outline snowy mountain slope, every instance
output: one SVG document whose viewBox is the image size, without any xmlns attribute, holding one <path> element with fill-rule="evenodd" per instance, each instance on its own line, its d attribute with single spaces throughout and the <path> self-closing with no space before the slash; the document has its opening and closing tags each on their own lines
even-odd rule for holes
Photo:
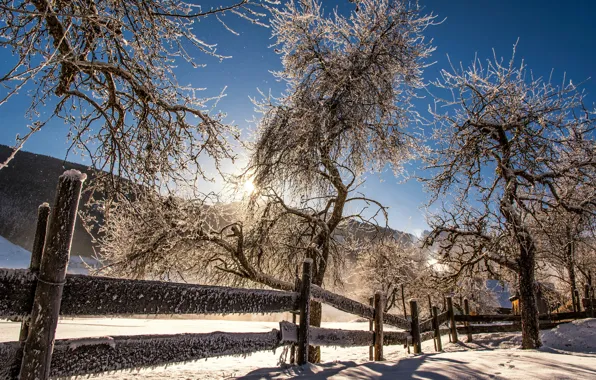
<svg viewBox="0 0 596 380">
<path fill-rule="evenodd" d="M 27 268 L 29 267 L 31 253 L 23 248 L 12 243 L 0 236 L 0 268 L 8 268 L 12 269 Z M 97 265 L 97 261 L 90 258 L 85 258 L 83 259 L 77 256 L 73 256 L 70 260 L 68 268 L 68 273 L 79 274 L 88 274 L 87 265 L 93 266 Z"/>
</svg>

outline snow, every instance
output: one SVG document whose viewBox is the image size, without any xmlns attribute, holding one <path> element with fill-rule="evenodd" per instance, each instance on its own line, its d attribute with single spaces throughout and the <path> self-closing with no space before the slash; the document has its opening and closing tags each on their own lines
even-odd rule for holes
<svg viewBox="0 0 596 380">
<path fill-rule="evenodd" d="M 85 181 L 87 177 L 86 173 L 82 173 L 78 170 L 74 169 L 71 169 L 66 171 L 60 176 L 63 177 L 70 179 L 68 180 L 79 181 Z"/>
<path fill-rule="evenodd" d="M 3 237 L 0 236 L 0 268 L 18 269 L 29 268 L 30 260 L 31 253 L 25 249 L 12 243 Z M 82 258 L 78 256 L 71 256 L 68 268 L 68 273 L 77 274 L 84 274 L 88 273 L 87 266 L 94 266 L 99 265 L 97 261 L 91 258 Z"/>
<path fill-rule="evenodd" d="M 368 347 L 339 348 L 323 347 L 322 353 L 325 363 L 301 368 L 277 366 L 281 354 L 288 354 L 283 349 L 254 353 L 246 358 L 224 357 L 137 371 L 124 371 L 98 376 L 103 380 L 129 380 L 134 378 L 179 380 L 184 379 L 219 379 L 239 377 L 245 379 L 283 379 L 295 377 L 313 379 L 371 379 L 392 378 L 451 379 L 596 379 L 596 318 L 560 325 L 554 329 L 541 332 L 544 347 L 539 350 L 519 350 L 521 339 L 520 333 L 498 333 L 474 335 L 474 343 L 449 344 L 447 336 L 443 336 L 445 353 L 434 353 L 433 341 L 425 341 L 422 345 L 423 355 L 408 355 L 402 346 L 388 346 L 384 348 L 386 362 L 368 362 Z M 109 319 L 89 318 L 60 320 L 57 331 L 58 338 L 104 337 L 118 335 L 196 333 L 217 331 L 236 332 L 266 332 L 280 327 L 277 322 L 238 321 L 228 320 L 140 319 L 120 318 Z M 14 341 L 18 336 L 19 324 L 0 321 L 0 341 Z M 368 322 L 324 323 L 322 327 L 358 330 L 368 330 Z"/>
</svg>

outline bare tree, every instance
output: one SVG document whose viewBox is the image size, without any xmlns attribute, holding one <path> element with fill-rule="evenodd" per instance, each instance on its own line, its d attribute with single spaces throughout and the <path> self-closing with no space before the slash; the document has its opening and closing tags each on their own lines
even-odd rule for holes
<svg viewBox="0 0 596 380">
<path fill-rule="evenodd" d="M 564 186 L 574 195 L 567 199 L 566 203 L 585 208 L 587 212 L 579 213 L 569 211 L 563 207 L 559 207 L 551 209 L 545 209 L 536 215 L 535 230 L 537 234 L 539 252 L 538 259 L 544 266 L 545 275 L 551 277 L 555 283 L 565 283 L 567 287 L 565 299 L 573 299 L 573 310 L 578 310 L 580 301 L 574 298 L 574 290 L 581 290 L 578 285 L 582 275 L 585 283 L 589 282 L 589 277 L 594 262 L 586 258 L 593 256 L 594 248 L 592 243 L 594 236 L 594 203 L 596 188 L 590 183 L 588 188 L 572 181 L 566 181 Z"/>
<path fill-rule="evenodd" d="M 248 0 L 222 1 L 221 6 L 208 9 L 188 2 L 164 0 L 76 0 L 70 1 L 54 0 L 1 0 L 0 5 L 0 48 L 12 53 L 11 65 L 0 77 L 0 83 L 4 88 L 0 102 L 1 106 L 22 90 L 31 91 L 31 103 L 28 114 L 32 121 L 27 134 L 17 138 L 13 154 L 0 167 L 4 167 L 32 134 L 42 129 L 51 118 L 59 118 L 68 124 L 71 147 L 89 156 L 94 167 L 117 175 L 145 185 L 166 185 L 172 180 L 192 181 L 198 177 L 206 177 L 198 160 L 204 156 L 212 157 L 217 168 L 221 161 L 233 157 L 229 147 L 230 141 L 238 136 L 236 129 L 223 123 L 224 114 L 210 112 L 219 96 L 212 98 L 200 97 L 200 89 L 179 84 L 174 73 L 174 63 L 185 62 L 198 67 L 197 53 L 221 59 L 228 58 L 216 50 L 216 46 L 202 40 L 196 33 L 197 21 L 207 17 L 217 18 L 228 29 L 220 17 L 230 13 L 260 25 L 262 3 L 275 3 L 268 0 Z M 49 118 L 43 118 L 42 107 L 54 106 Z M 107 181 L 108 189 L 114 183 Z"/>
<path fill-rule="evenodd" d="M 454 262 L 459 274 L 463 275 L 471 268 L 493 271 L 499 267 L 504 267 L 518 274 L 521 304 L 523 348 L 535 348 L 540 346 L 535 289 L 535 270 L 537 250 L 537 235 L 532 230 L 537 211 L 559 207 L 578 214 L 589 212 L 592 199 L 585 203 L 568 202 L 574 191 L 561 185 L 563 179 L 571 178 L 589 188 L 594 186 L 595 151 L 592 136 L 594 127 L 593 114 L 582 105 L 583 94 L 569 81 L 559 87 L 531 76 L 523 63 L 516 66 L 514 60 L 504 62 L 496 58 L 483 66 L 478 59 L 469 67 L 442 72 L 442 79 L 436 83 L 439 88 L 452 92 L 454 99 L 437 101 L 449 110 L 443 113 L 434 112 L 436 123 L 433 139 L 436 147 L 428 157 L 430 176 L 424 182 L 433 196 L 431 201 L 442 206 L 442 211 L 431 219 L 432 230 L 428 243 L 439 242 L 444 260 Z"/>
<path fill-rule="evenodd" d="M 357 192 L 365 172 L 383 169 L 389 163 L 398 172 L 403 162 L 413 156 L 416 138 L 405 131 L 413 115 L 410 111 L 410 99 L 414 90 L 422 85 L 421 74 L 425 60 L 433 50 L 421 35 L 435 17 L 421 15 L 418 4 L 399 0 L 362 0 L 348 17 L 335 12 L 329 16 L 319 0 L 288 1 L 284 9 L 271 9 L 276 51 L 282 56 L 283 69 L 274 74 L 288 85 L 286 93 L 278 99 L 270 97 L 256 103 L 263 115 L 258 128 L 256 142 L 251 147 L 251 158 L 243 178 L 253 180 L 256 189 L 244 218 L 230 220 L 228 224 L 200 223 L 197 215 L 190 229 L 159 229 L 164 235 L 180 233 L 185 241 L 208 243 L 213 249 L 202 255 L 204 265 L 199 265 L 194 269 L 230 279 L 246 280 L 279 289 L 294 290 L 295 267 L 306 257 L 314 259 L 313 283 L 320 286 L 330 279 L 339 281 L 349 242 L 341 235 L 356 221 L 369 226 L 386 223 L 386 209 L 381 204 Z M 122 251 L 117 260 L 122 270 L 136 267 L 131 262 L 137 260 L 147 273 L 153 272 L 166 254 L 191 260 L 196 250 L 177 251 L 170 237 L 160 239 L 154 228 L 155 243 L 164 245 L 165 253 L 150 256 L 139 247 L 149 244 L 144 234 L 106 250 L 110 255 Z M 320 303 L 312 308 L 311 324 L 320 327 L 321 317 Z M 319 350 L 312 350 L 311 362 L 319 362 Z M 111 238 L 119 239 L 115 233 L 107 233 Z M 175 268 L 177 263 L 171 261 L 168 267 Z M 354 205 L 350 212 L 346 212 L 348 205 Z M 136 218 L 132 212 L 127 218 Z"/>
</svg>

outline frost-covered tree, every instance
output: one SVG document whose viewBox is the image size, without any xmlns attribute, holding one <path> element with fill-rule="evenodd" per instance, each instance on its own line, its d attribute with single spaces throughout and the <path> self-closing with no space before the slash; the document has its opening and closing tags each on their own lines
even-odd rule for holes
<svg viewBox="0 0 596 380">
<path fill-rule="evenodd" d="M 537 213 L 560 207 L 578 214 L 590 212 L 593 199 L 578 203 L 571 200 L 578 186 L 594 189 L 595 150 L 593 135 L 594 126 L 593 113 L 584 107 L 582 93 L 570 82 L 555 86 L 528 73 L 524 64 L 516 65 L 514 61 L 504 62 L 495 58 L 484 66 L 478 59 L 469 67 L 443 71 L 437 87 L 451 92 L 454 98 L 437 101 L 448 110 L 435 113 L 434 148 L 428 158 L 430 176 L 424 180 L 434 203 L 443 209 L 431 218 L 432 232 L 427 242 L 439 242 L 443 261 L 451 262 L 458 273 L 464 276 L 471 267 L 494 272 L 500 266 L 517 273 L 521 303 L 523 349 L 540 347 L 535 287 L 535 275 L 538 235 L 533 230 Z M 566 179 L 573 179 L 575 186 L 570 188 L 562 185 Z"/>
<path fill-rule="evenodd" d="M 32 100 L 27 114 L 31 120 L 28 132 L 16 140 L 14 154 L 30 136 L 44 127 L 50 119 L 61 119 L 68 125 L 71 148 L 89 156 L 94 167 L 146 185 L 163 185 L 174 179 L 189 181 L 205 175 L 198 160 L 204 156 L 212 158 L 217 166 L 222 160 L 233 157 L 229 147 L 230 141 L 238 136 L 236 129 L 223 123 L 224 114 L 209 112 L 215 100 L 200 96 L 200 89 L 178 84 L 175 73 L 175 65 L 183 63 L 196 67 L 202 63 L 197 57 L 201 54 L 221 59 L 226 57 L 198 35 L 197 22 L 209 16 L 223 22 L 223 16 L 229 13 L 258 24 L 263 3 L 273 3 L 267 0 L 222 0 L 218 6 L 207 8 L 191 2 L 163 0 L 19 0 L 1 0 L 0 5 L 0 48 L 4 54 L 12 54 L 0 76 L 0 106 L 21 92 L 28 91 Z M 0 167 L 5 166 L 13 157 L 13 153 Z M 105 180 L 110 189 L 114 183 Z M 43 107 L 48 107 L 51 112 L 44 112 Z"/>
<path fill-rule="evenodd" d="M 271 9 L 271 21 L 276 51 L 281 55 L 283 68 L 274 75 L 288 86 L 285 93 L 277 99 L 270 97 L 256 103 L 263 115 L 259 122 L 254 144 L 250 147 L 251 157 L 244 176 L 252 180 L 256 189 L 246 216 L 219 224 L 201 224 L 197 215 L 194 220 L 161 224 L 159 228 L 148 229 L 149 235 L 130 236 L 132 240 L 104 251 L 125 271 L 138 265 L 149 272 L 167 260 L 171 269 L 197 263 L 193 270 L 227 278 L 254 282 L 279 289 L 294 290 L 295 267 L 307 256 L 314 260 L 313 284 L 323 286 L 327 280 L 340 278 L 342 263 L 348 251 L 341 232 L 356 220 L 370 225 L 384 222 L 386 210 L 381 204 L 356 192 L 366 171 L 383 170 L 388 163 L 398 172 L 403 162 L 414 155 L 415 137 L 407 132 L 411 120 L 410 99 L 414 90 L 422 85 L 421 75 L 425 60 L 433 50 L 422 36 L 435 17 L 421 14 L 418 3 L 399 0 L 362 0 L 356 2 L 357 9 L 346 15 L 324 9 L 320 0 L 287 1 L 282 9 Z M 200 253 L 183 244 L 174 245 L 172 235 L 177 233 L 192 244 L 199 241 L 216 248 Z M 320 303 L 312 308 L 311 324 L 320 327 L 321 317 Z M 156 244 L 165 248 L 162 254 L 150 254 Z M 310 362 L 319 361 L 318 351 L 313 350 Z M 108 240 L 118 241 L 117 233 L 108 233 Z M 185 257 L 185 260 L 171 261 L 168 257 Z M 378 211 L 362 211 L 369 206 Z M 136 218 L 133 212 L 124 218 Z M 141 246 L 150 248 L 143 253 Z"/>
<path fill-rule="evenodd" d="M 595 233 L 594 204 L 596 188 L 591 183 L 589 188 L 580 187 L 568 182 L 566 186 L 573 189 L 574 197 L 567 201 L 588 208 L 593 212 L 576 213 L 560 207 L 549 210 L 544 210 L 536 215 L 535 230 L 539 237 L 538 242 L 539 251 L 538 260 L 542 263 L 544 275 L 550 277 L 551 281 L 559 287 L 565 295 L 564 300 L 574 299 L 574 290 L 582 291 L 581 284 L 589 282 L 590 273 L 593 269 L 594 260 L 589 260 L 590 256 L 594 256 L 594 248 L 593 244 Z M 575 301 L 572 308 L 577 309 L 580 305 Z"/>
</svg>

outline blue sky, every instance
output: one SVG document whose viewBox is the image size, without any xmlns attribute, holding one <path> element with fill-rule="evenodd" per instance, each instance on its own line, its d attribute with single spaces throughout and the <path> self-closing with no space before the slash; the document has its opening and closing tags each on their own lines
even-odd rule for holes
<svg viewBox="0 0 596 380">
<path fill-rule="evenodd" d="M 477 53 L 480 59 L 491 58 L 493 47 L 499 56 L 510 57 L 513 45 L 519 37 L 517 59 L 523 59 L 536 75 L 548 76 L 553 68 L 555 83 L 565 74 L 576 83 L 588 80 L 584 85 L 590 104 L 596 101 L 596 0 L 421 0 L 426 12 L 432 12 L 445 22 L 429 29 L 427 34 L 437 48 L 431 59 L 435 64 L 426 70 L 424 76 L 427 81 L 437 78 L 440 70 L 447 67 L 447 53 L 453 62 L 468 64 Z M 271 42 L 269 30 L 249 24 L 230 15 L 225 18 L 242 35 L 236 36 L 229 33 L 216 23 L 203 21 L 194 28 L 202 39 L 219 45 L 218 52 L 234 57 L 222 62 L 202 56 L 197 57 L 199 62 L 208 64 L 205 68 L 191 69 L 182 64 L 178 71 L 179 83 L 207 88 L 206 96 L 217 94 L 227 85 L 227 96 L 219 104 L 219 108 L 228 113 L 229 119 L 248 131 L 252 127 L 245 121 L 253 118 L 253 107 L 248 97 L 257 95 L 257 89 L 279 93 L 283 86 L 276 82 L 268 71 L 280 67 L 279 58 L 268 46 Z M 416 233 L 427 227 L 419 207 L 427 200 L 420 185 L 413 181 L 403 184 L 388 171 L 379 175 L 370 175 L 365 188 L 366 193 L 390 207 L 390 227 Z M 23 116 L 30 97 L 24 92 L 1 107 L 0 143 L 13 145 L 16 133 L 25 133 L 28 120 Z M 66 139 L 67 128 L 60 121 L 48 125 L 24 146 L 27 151 L 63 158 L 68 146 Z M 351 6 L 347 0 L 323 0 L 326 6 L 347 8 Z M 10 59 L 10 52 L 3 50 L 0 60 L 0 73 L 4 72 Z M 427 100 L 420 100 L 415 105 L 423 112 L 426 108 Z M 217 1 L 195 1 L 200 4 L 217 4 Z M 81 161 L 77 156 L 69 156 L 68 160 Z"/>
</svg>

